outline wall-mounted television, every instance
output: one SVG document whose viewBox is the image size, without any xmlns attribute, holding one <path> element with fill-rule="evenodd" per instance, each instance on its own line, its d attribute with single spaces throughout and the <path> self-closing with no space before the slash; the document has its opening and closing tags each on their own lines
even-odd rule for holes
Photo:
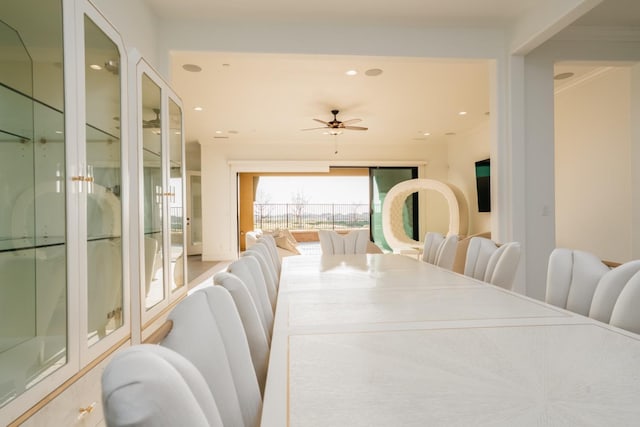
<svg viewBox="0 0 640 427">
<path fill-rule="evenodd" d="M 475 162 L 476 186 L 477 190 L 478 212 L 491 212 L 491 199 L 490 176 L 490 159 L 486 159 Z"/>
</svg>

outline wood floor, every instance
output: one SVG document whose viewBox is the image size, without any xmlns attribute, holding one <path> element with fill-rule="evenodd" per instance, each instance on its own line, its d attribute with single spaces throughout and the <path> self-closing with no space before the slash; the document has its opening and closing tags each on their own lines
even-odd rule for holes
<svg viewBox="0 0 640 427">
<path fill-rule="evenodd" d="M 188 287 L 190 289 L 210 279 L 216 273 L 223 270 L 228 264 L 228 262 L 222 261 L 203 261 L 201 255 L 189 255 L 187 261 Z"/>
</svg>

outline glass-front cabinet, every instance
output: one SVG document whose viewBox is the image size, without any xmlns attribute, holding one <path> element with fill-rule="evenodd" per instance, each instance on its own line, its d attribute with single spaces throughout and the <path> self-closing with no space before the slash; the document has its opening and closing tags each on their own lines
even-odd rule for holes
<svg viewBox="0 0 640 427">
<path fill-rule="evenodd" d="M 142 58 L 136 62 L 138 90 L 138 139 L 140 147 L 136 154 L 140 160 L 138 167 L 139 180 L 140 238 L 140 280 L 141 326 L 144 330 L 153 319 L 186 291 L 184 189 L 185 181 L 182 102 L 163 80 Z"/>
<path fill-rule="evenodd" d="M 103 353 L 129 337 L 126 224 L 127 196 L 123 174 L 125 159 L 122 148 L 126 127 L 126 74 L 120 66 L 127 63 L 121 37 L 88 2 L 81 0 L 2 0 L 0 7 L 0 425 L 12 420 Z"/>
</svg>

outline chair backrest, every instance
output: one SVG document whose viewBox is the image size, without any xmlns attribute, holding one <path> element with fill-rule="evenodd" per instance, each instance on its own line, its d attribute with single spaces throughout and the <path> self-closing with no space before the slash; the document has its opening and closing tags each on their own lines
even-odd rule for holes
<svg viewBox="0 0 640 427">
<path fill-rule="evenodd" d="M 142 344 L 127 348 L 117 353 L 103 371 L 101 385 L 105 419 L 107 425 L 111 427 L 138 426 L 145 427 L 185 425 L 197 427 L 223 426 L 222 419 L 208 385 L 196 367 L 183 356 L 167 348 L 149 344 Z"/>
<path fill-rule="evenodd" d="M 457 235 L 450 235 L 445 238 L 440 244 L 437 251 L 435 262 L 437 266 L 451 270 L 453 266 L 456 255 L 457 250 L 458 240 L 459 240 Z"/>
<path fill-rule="evenodd" d="M 366 228 L 361 230 L 353 230 L 343 235 L 331 230 L 318 230 L 318 234 L 322 253 L 326 255 L 339 254 L 366 254 L 369 240 L 369 232 Z"/>
<path fill-rule="evenodd" d="M 279 286 L 279 280 L 267 249 L 265 245 L 257 242 L 252 248 L 241 253 L 241 257 L 246 256 L 250 256 L 255 257 L 258 261 L 266 282 L 270 289 L 270 296 L 277 294 L 277 290 Z"/>
<path fill-rule="evenodd" d="M 247 287 L 261 316 L 268 328 L 268 334 L 270 335 L 273 327 L 275 303 L 275 294 L 272 300 L 261 268 L 257 259 L 251 256 L 246 256 L 238 259 L 229 264 L 227 271 L 238 277 Z"/>
<path fill-rule="evenodd" d="M 441 244 L 445 240 L 445 236 L 438 232 L 426 232 L 423 247 L 422 260 L 432 264 L 436 264 L 438 250 Z"/>
<path fill-rule="evenodd" d="M 274 261 L 269 246 L 264 239 L 260 239 L 248 250 L 259 252 L 263 257 L 269 270 L 269 273 L 277 288 L 277 284 L 279 280 L 279 274 L 277 271 L 276 263 Z"/>
<path fill-rule="evenodd" d="M 271 256 L 272 261 L 276 269 L 277 276 L 280 277 L 281 265 L 281 261 L 278 253 L 277 244 L 276 240 L 274 236 L 270 234 L 264 234 L 256 241 L 259 243 L 264 243 L 267 247 Z"/>
<path fill-rule="evenodd" d="M 521 250 L 519 242 L 510 242 L 502 245 L 496 249 L 488 260 L 484 278 L 484 281 L 506 289 L 512 289 L 513 284 L 519 263 Z"/>
<path fill-rule="evenodd" d="M 269 331 L 265 322 L 259 313 L 246 285 L 236 276 L 231 273 L 223 272 L 219 272 L 213 277 L 214 284 L 221 286 L 228 290 L 233 299 L 241 319 L 248 342 L 252 360 L 261 392 L 264 392 L 269 356 Z M 208 292 L 210 288 L 202 288 L 203 292 Z"/>
<path fill-rule="evenodd" d="M 640 270 L 640 260 L 634 260 L 621 265 L 605 273 L 601 278 L 594 293 L 589 313 L 590 317 L 605 323 L 609 323 L 615 305 L 621 293 L 631 278 L 635 276 Z"/>
<path fill-rule="evenodd" d="M 464 270 L 464 275 L 475 278 L 479 280 L 484 280 L 487 267 L 489 260 L 495 251 L 498 249 L 495 243 L 490 239 L 479 237 L 474 237 L 470 239 L 467 251 Z"/>
<path fill-rule="evenodd" d="M 261 395 L 251 358 L 249 347 L 242 323 L 234 302 L 228 291 L 220 286 L 214 286 L 206 289 L 194 292 L 179 302 L 167 318 L 173 321 L 173 328 L 160 344 L 176 351 L 193 363 L 205 379 L 218 406 L 224 426 L 239 426 L 252 427 L 258 425 L 262 406 Z"/>
<path fill-rule="evenodd" d="M 640 304 L 640 273 L 636 273 L 629 280 L 622 290 L 615 304 L 613 311 L 611 315 L 610 324 L 627 330 L 640 335 L 640 311 L 638 308 Z"/>
<path fill-rule="evenodd" d="M 585 316 L 589 314 L 592 301 L 597 285 L 604 274 L 609 271 L 609 267 L 602 263 L 600 259 L 591 253 L 564 248 L 555 248 L 549 258 L 547 277 L 545 301 L 551 304 Z"/>
</svg>

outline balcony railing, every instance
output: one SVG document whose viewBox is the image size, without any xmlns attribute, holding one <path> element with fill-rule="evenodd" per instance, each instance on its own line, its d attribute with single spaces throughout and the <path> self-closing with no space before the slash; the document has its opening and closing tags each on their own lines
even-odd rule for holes
<svg viewBox="0 0 640 427">
<path fill-rule="evenodd" d="M 292 203 L 284 204 L 254 203 L 254 228 L 268 230 L 283 228 L 297 230 L 328 229 L 370 228 L 369 204 L 296 204 Z"/>
</svg>

